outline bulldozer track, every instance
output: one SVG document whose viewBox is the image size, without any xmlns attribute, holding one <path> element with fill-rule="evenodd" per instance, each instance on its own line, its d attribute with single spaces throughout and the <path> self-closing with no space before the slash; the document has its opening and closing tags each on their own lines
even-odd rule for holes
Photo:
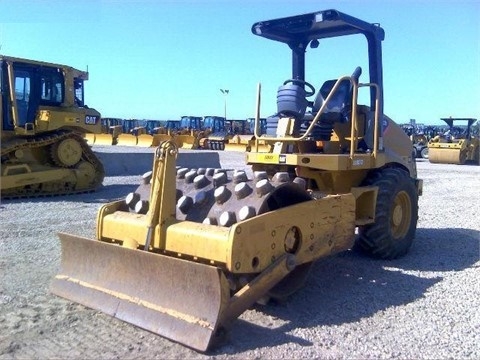
<svg viewBox="0 0 480 360">
<path fill-rule="evenodd" d="M 95 178 L 93 183 L 89 186 L 85 188 L 75 189 L 75 184 L 67 183 L 61 180 L 42 183 L 40 187 L 31 187 L 27 186 L 14 188 L 6 191 L 4 190 L 1 195 L 3 199 L 33 198 L 86 193 L 94 191 L 103 181 L 105 174 L 104 167 L 94 153 L 80 134 L 70 131 L 60 131 L 53 133 L 37 135 L 33 137 L 25 138 L 18 138 L 2 142 L 1 147 L 2 166 L 5 158 L 12 153 L 23 149 L 27 150 L 47 148 L 66 139 L 75 139 L 81 146 L 82 153 L 80 161 L 84 161 L 93 166 L 95 171 Z M 60 168 L 52 158 L 52 169 L 56 168 Z M 45 190 L 44 185 L 48 185 Z"/>
</svg>

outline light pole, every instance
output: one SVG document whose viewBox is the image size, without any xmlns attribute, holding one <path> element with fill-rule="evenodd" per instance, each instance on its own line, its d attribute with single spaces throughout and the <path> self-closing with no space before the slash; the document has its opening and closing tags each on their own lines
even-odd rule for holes
<svg viewBox="0 0 480 360">
<path fill-rule="evenodd" d="M 227 119 L 227 95 L 229 94 L 229 90 L 227 89 L 220 89 L 221 92 L 224 96 L 224 114 L 225 122 Z"/>
</svg>

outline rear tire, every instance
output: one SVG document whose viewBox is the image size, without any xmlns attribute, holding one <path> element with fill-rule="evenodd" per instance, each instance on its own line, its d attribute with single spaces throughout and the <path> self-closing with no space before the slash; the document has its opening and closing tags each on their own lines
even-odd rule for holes
<svg viewBox="0 0 480 360">
<path fill-rule="evenodd" d="M 460 150 L 459 159 L 459 164 L 462 165 L 466 163 L 467 155 L 466 151 Z"/>
<path fill-rule="evenodd" d="M 356 247 L 372 257 L 384 259 L 392 259 L 400 257 L 407 253 L 412 244 L 415 234 L 418 217 L 418 195 L 413 181 L 405 170 L 398 168 L 386 168 L 373 172 L 365 181 L 364 185 L 371 185 L 379 187 L 376 206 L 375 223 L 359 227 L 359 235 L 356 242 Z"/>
<path fill-rule="evenodd" d="M 425 159 L 428 159 L 428 147 L 424 147 L 421 151 L 421 157 Z"/>
<path fill-rule="evenodd" d="M 415 147 L 413 147 L 412 151 L 412 155 L 413 159 L 417 158 L 418 157 L 417 155 L 417 151 Z"/>
</svg>

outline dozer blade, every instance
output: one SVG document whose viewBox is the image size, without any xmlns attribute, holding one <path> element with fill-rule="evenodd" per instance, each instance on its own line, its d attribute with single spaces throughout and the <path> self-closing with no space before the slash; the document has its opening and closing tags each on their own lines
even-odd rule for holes
<svg viewBox="0 0 480 360">
<path fill-rule="evenodd" d="M 243 152 L 247 151 L 249 147 L 248 144 L 234 143 L 226 143 L 225 146 L 225 151 L 232 151 Z"/>
<path fill-rule="evenodd" d="M 113 136 L 110 134 L 96 134 L 95 141 L 95 145 L 113 145 Z"/>
<path fill-rule="evenodd" d="M 194 137 L 190 135 L 178 135 L 176 138 L 176 142 L 181 144 L 180 147 L 184 149 L 193 149 L 195 146 L 195 137 Z"/>
<path fill-rule="evenodd" d="M 61 268 L 60 273 L 56 275 L 51 285 L 51 291 L 57 295 L 101 311 L 120 319 L 202 352 L 206 350 L 215 337 L 215 332 L 229 299 L 229 288 L 227 280 L 221 271 L 215 267 L 139 250 L 134 250 L 111 244 L 66 234 L 60 233 L 62 251 Z"/>
<path fill-rule="evenodd" d="M 86 140 L 88 145 L 91 146 L 95 144 L 96 139 L 96 135 L 93 133 L 85 133 L 84 136 L 85 140 Z"/>
<path fill-rule="evenodd" d="M 270 152 L 271 150 L 271 145 L 263 143 L 259 143 L 261 144 L 258 144 L 258 152 Z M 253 140 L 252 143 L 251 142 L 250 147 L 251 151 L 256 151 L 255 143 Z"/>
<path fill-rule="evenodd" d="M 138 141 L 138 140 L 136 136 L 131 134 L 125 134 L 121 133 L 123 134 L 119 134 L 117 140 L 117 145 L 122 146 L 136 146 Z"/>
<path fill-rule="evenodd" d="M 167 134 L 155 134 L 153 135 L 152 146 L 154 147 L 158 147 L 162 142 L 167 141 L 173 140 L 173 137 Z"/>
<path fill-rule="evenodd" d="M 137 146 L 144 147 L 151 147 L 153 143 L 153 136 L 148 134 L 141 134 L 137 136 Z"/>
</svg>

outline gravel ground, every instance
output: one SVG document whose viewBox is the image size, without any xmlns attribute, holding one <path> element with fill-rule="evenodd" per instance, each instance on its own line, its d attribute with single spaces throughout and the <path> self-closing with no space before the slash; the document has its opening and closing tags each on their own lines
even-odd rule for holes
<svg viewBox="0 0 480 360">
<path fill-rule="evenodd" d="M 419 176 L 424 179 L 424 194 L 420 199 L 420 214 L 416 239 L 409 255 L 394 261 L 381 261 L 369 259 L 354 252 L 348 252 L 316 262 L 306 287 L 283 303 L 255 308 L 244 313 L 234 325 L 227 343 L 209 353 L 201 354 L 103 314 L 49 294 L 49 283 L 58 270 L 60 249 L 56 233 L 62 231 L 93 238 L 97 211 L 103 203 L 123 197 L 139 184 L 139 175 L 151 168 L 150 150 L 115 149 L 115 155 L 103 148 L 95 148 L 106 165 L 107 173 L 103 188 L 95 193 L 75 196 L 5 201 L 0 206 L 0 359 L 47 358 L 78 359 L 153 358 L 237 358 L 241 359 L 276 358 L 390 358 L 411 359 L 480 358 L 480 269 L 479 252 L 480 230 L 480 166 L 431 164 L 423 159 L 418 161 Z M 204 152 L 196 155 L 182 155 L 180 159 L 185 165 L 212 167 L 218 164 L 228 168 L 243 168 L 243 154 Z"/>
</svg>

